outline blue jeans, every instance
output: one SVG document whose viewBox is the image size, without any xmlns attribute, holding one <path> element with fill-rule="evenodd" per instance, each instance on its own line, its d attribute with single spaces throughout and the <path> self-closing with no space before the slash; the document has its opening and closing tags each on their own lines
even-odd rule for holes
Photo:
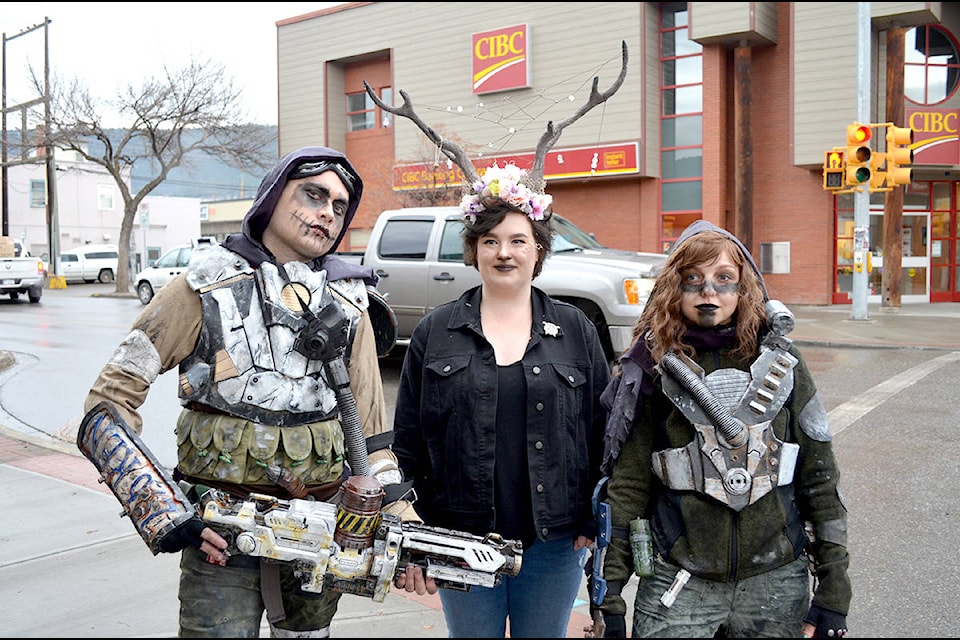
<svg viewBox="0 0 960 640">
<path fill-rule="evenodd" d="M 530 547 L 523 550 L 521 569 L 517 577 L 504 576 L 500 584 L 492 588 L 472 587 L 469 593 L 444 589 L 439 592 L 450 638 L 477 637 L 505 637 L 507 620 L 509 619 L 511 637 L 548 638 L 565 638 L 570 617 L 584 574 L 587 549 L 573 550 L 574 537 L 569 537 L 549 542 L 535 541 Z"/>
</svg>

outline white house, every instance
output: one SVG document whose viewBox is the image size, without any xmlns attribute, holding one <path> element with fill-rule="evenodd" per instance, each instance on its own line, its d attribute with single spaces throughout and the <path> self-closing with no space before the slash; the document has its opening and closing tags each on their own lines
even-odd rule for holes
<svg viewBox="0 0 960 640">
<path fill-rule="evenodd" d="M 123 214 L 123 201 L 115 180 L 99 165 L 83 160 L 76 152 L 57 150 L 55 154 L 56 196 L 56 219 L 52 227 L 57 230 L 58 250 L 62 252 L 86 244 L 114 244 L 118 243 Z M 201 198 L 161 196 L 147 196 L 141 204 L 131 238 L 130 255 L 133 269 L 137 270 L 170 248 L 200 235 Z M 8 168 L 8 234 L 19 239 L 32 254 L 50 260 L 50 238 L 46 204 L 47 197 L 46 168 L 41 157 L 37 164 L 14 165 Z"/>
</svg>

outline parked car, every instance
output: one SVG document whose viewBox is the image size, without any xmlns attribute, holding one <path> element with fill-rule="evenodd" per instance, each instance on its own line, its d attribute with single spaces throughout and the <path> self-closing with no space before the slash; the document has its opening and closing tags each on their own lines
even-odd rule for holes
<svg viewBox="0 0 960 640">
<path fill-rule="evenodd" d="M 21 293 L 26 293 L 31 303 L 40 303 L 45 280 L 45 266 L 40 258 L 31 256 L 19 241 L 6 236 L 0 236 L 0 294 L 9 296 L 11 300 L 16 300 Z"/>
<path fill-rule="evenodd" d="M 78 247 L 60 253 L 60 270 L 66 282 L 79 282 L 92 283 L 96 281 L 103 283 L 109 283 L 114 282 L 118 268 L 119 248 L 115 245 L 90 244 Z"/>
<path fill-rule="evenodd" d="M 138 298 L 143 305 L 148 304 L 159 290 L 187 268 L 194 248 L 201 245 L 216 244 L 216 240 L 209 237 L 195 239 L 192 243 L 177 246 L 167 252 L 149 266 L 138 273 L 134 280 Z"/>
</svg>

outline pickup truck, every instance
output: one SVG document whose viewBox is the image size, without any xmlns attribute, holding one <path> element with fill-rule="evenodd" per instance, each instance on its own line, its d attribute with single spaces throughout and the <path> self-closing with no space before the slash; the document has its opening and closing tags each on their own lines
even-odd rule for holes
<svg viewBox="0 0 960 640">
<path fill-rule="evenodd" d="M 372 267 L 380 277 L 379 289 L 397 317 L 397 344 L 407 345 L 415 325 L 425 314 L 440 304 L 457 298 L 467 289 L 480 284 L 480 276 L 476 269 L 463 263 L 462 224 L 458 206 L 396 209 L 382 212 L 375 223 L 363 254 L 339 254 L 345 258 Z M 667 258 L 665 254 L 636 252 L 605 247 L 563 217 L 554 213 L 556 231 L 553 248 L 534 284 L 556 299 L 566 301 L 580 308 L 597 327 L 606 355 L 612 361 L 632 341 L 632 328 L 650 293 L 655 277 Z"/>
<path fill-rule="evenodd" d="M 20 242 L 3 235 L 0 239 L 0 295 L 8 295 L 12 300 L 16 300 L 21 293 L 26 293 L 31 303 L 39 303 L 41 299 L 46 275 L 45 265 L 41 258 L 30 256 L 29 252 L 24 250 Z"/>
</svg>

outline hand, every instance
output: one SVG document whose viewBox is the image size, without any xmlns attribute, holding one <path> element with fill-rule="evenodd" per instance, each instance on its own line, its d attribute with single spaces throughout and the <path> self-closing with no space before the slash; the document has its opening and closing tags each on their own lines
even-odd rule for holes
<svg viewBox="0 0 960 640">
<path fill-rule="evenodd" d="M 425 576 L 422 569 L 413 565 L 407 565 L 405 572 L 397 574 L 394 581 L 395 587 L 404 589 L 408 592 L 415 592 L 419 595 L 430 594 L 436 594 L 438 590 L 438 586 L 434 578 Z"/>
<path fill-rule="evenodd" d="M 574 544 L 574 550 L 577 551 L 583 548 L 590 548 L 593 543 L 593 540 L 585 536 L 581 535 L 575 539 Z"/>
<path fill-rule="evenodd" d="M 847 632 L 846 615 L 839 612 L 816 605 L 811 605 L 810 609 L 804 620 L 801 637 L 836 638 L 843 638 Z"/>
<path fill-rule="evenodd" d="M 200 535 L 202 542 L 199 549 L 207 554 L 207 562 L 213 564 L 217 564 L 221 566 L 226 566 L 230 554 L 226 551 L 228 544 L 218 533 L 206 526 L 202 531 Z"/>
<path fill-rule="evenodd" d="M 168 553 L 179 552 L 189 546 L 196 548 L 207 554 L 207 561 L 213 564 L 226 565 L 229 555 L 226 551 L 228 544 L 222 537 L 213 530 L 205 526 L 198 516 L 183 522 L 163 537 L 159 545 L 161 550 Z"/>
</svg>

